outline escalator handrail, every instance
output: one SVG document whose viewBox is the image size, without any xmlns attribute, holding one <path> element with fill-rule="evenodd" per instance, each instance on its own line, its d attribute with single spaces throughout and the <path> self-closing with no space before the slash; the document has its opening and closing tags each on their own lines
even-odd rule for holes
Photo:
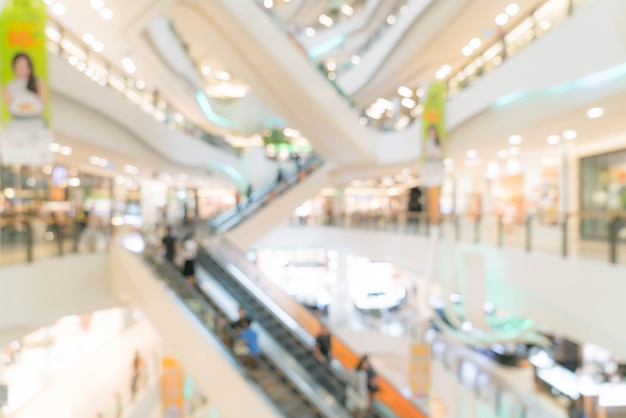
<svg viewBox="0 0 626 418">
<path fill-rule="evenodd" d="M 185 299 L 174 286 L 179 288 L 183 287 L 185 291 L 202 305 L 202 309 L 205 313 L 209 312 L 214 320 L 217 328 L 218 318 L 225 319 L 224 323 L 220 325 L 228 334 L 233 342 L 239 338 L 237 332 L 232 328 L 229 316 L 221 310 L 206 292 L 202 292 L 190 285 L 174 265 L 165 262 L 160 264 L 153 258 L 144 255 L 144 259 L 150 264 L 155 273 L 164 279 L 174 294 L 180 299 Z M 285 357 L 285 353 L 278 353 L 270 347 L 264 347 L 262 357 L 268 357 L 280 371 L 284 375 L 292 382 L 294 386 L 309 402 L 326 415 L 338 418 L 348 418 L 342 407 L 336 403 L 330 403 L 324 399 L 323 389 L 312 379 L 307 379 L 302 375 L 298 375 L 294 368 L 282 368 L 278 366 Z M 249 375 L 247 370 L 240 362 L 237 357 L 226 345 L 210 326 L 205 323 L 205 319 L 197 312 L 182 300 L 183 303 L 193 314 L 216 338 L 233 364 L 237 367 L 238 371 L 244 375 L 248 381 L 253 383 L 258 390 L 275 406 L 270 398 L 259 388 L 257 384 Z M 156 255 L 156 247 L 146 246 L 152 253 Z"/>
<path fill-rule="evenodd" d="M 322 158 L 313 153 L 300 167 L 294 170 L 279 184 L 273 183 L 269 185 L 260 192 L 253 193 L 251 197 L 251 202 L 247 203 L 245 207 L 239 208 L 236 207 L 223 212 L 210 221 L 210 227 L 214 230 L 220 230 L 224 226 L 239 218 L 239 223 L 244 220 L 270 199 L 273 195 L 280 196 L 289 190 L 294 186 L 300 183 L 299 175 L 302 173 L 306 174 L 304 178 L 308 177 L 315 171 L 323 166 L 324 162 Z"/>
<path fill-rule="evenodd" d="M 321 327 L 321 322 L 307 311 L 310 324 L 308 327 L 302 324 L 268 295 L 261 286 L 260 279 L 264 285 L 272 287 L 281 293 L 285 293 L 257 270 L 253 268 L 251 264 L 236 247 L 225 238 L 221 237 L 210 243 L 210 252 L 223 262 L 231 264 L 241 271 L 247 279 L 244 285 L 252 295 L 264 303 L 273 307 L 268 309 L 272 314 L 280 318 L 287 317 L 292 325 L 288 327 L 292 333 L 302 339 L 304 334 L 311 340 Z M 422 410 L 403 395 L 389 380 L 379 375 L 384 390 L 393 392 L 395 401 L 401 403 L 394 408 L 386 405 L 394 411 L 400 410 L 405 411 L 410 410 L 413 417 L 427 417 Z M 336 357 L 350 358 L 351 361 L 340 362 L 344 368 L 340 377 L 344 379 L 346 384 L 350 384 L 347 371 L 356 365 L 359 356 L 343 341 L 333 334 L 333 351 Z M 233 277 L 241 282 L 243 278 Z M 382 400 L 379 395 L 379 401 L 385 404 Z M 384 416 L 385 412 L 378 410 Z M 255 280 L 249 279 L 254 276 Z"/>
</svg>

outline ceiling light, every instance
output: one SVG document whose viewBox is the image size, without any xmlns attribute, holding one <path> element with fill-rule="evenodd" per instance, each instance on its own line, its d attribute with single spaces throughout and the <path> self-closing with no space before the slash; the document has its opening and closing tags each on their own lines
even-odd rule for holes
<svg viewBox="0 0 626 418">
<path fill-rule="evenodd" d="M 394 15 L 389 15 L 386 20 L 386 22 L 390 25 L 391 25 L 395 24 L 396 20 L 396 16 Z"/>
<path fill-rule="evenodd" d="M 202 74 L 207 75 L 211 74 L 211 68 L 207 65 L 203 65 L 201 68 L 201 70 Z"/>
<path fill-rule="evenodd" d="M 562 135 L 564 140 L 572 140 L 576 139 L 577 136 L 577 132 L 574 130 L 568 130 L 562 133 L 564 134 Z"/>
<path fill-rule="evenodd" d="M 354 11 L 354 9 L 348 4 L 344 4 L 341 9 L 342 13 L 343 13 L 347 16 L 352 16 Z"/>
<path fill-rule="evenodd" d="M 112 19 L 113 17 L 113 13 L 110 9 L 106 8 L 104 8 L 100 10 L 100 15 L 102 19 L 107 20 L 107 21 Z"/>
<path fill-rule="evenodd" d="M 374 119 L 380 119 L 382 115 L 377 109 L 371 107 L 366 110 L 366 115 Z"/>
<path fill-rule="evenodd" d="M 60 152 L 61 155 L 68 156 L 72 154 L 72 148 L 68 146 L 64 146 L 62 147 L 61 147 L 59 152 Z"/>
<path fill-rule="evenodd" d="M 268 9 L 273 7 L 273 0 L 264 0 L 264 7 Z"/>
<path fill-rule="evenodd" d="M 128 164 L 124 166 L 124 172 L 131 175 L 135 175 L 139 173 L 139 169 L 132 165 Z"/>
<path fill-rule="evenodd" d="M 475 149 L 471 149 L 466 152 L 466 157 L 469 159 L 473 159 L 478 157 L 478 153 Z"/>
<path fill-rule="evenodd" d="M 330 17 L 324 14 L 323 14 L 319 16 L 319 19 L 318 19 L 321 24 L 327 27 L 329 27 L 333 25 L 333 19 Z"/>
<path fill-rule="evenodd" d="M 519 155 L 520 151 L 519 147 L 513 146 L 514 147 L 510 147 L 508 150 L 509 155 L 514 156 Z"/>
<path fill-rule="evenodd" d="M 67 184 L 72 187 L 76 187 L 80 186 L 81 182 L 79 178 L 75 177 L 72 177 L 67 180 Z"/>
<path fill-rule="evenodd" d="M 332 81 L 334 81 L 336 78 L 336 73 L 332 71 L 328 73 L 328 79 Z"/>
<path fill-rule="evenodd" d="M 605 112 L 603 108 L 597 107 L 593 108 L 592 108 L 587 111 L 587 116 L 592 119 L 594 119 L 599 118 L 603 116 Z"/>
<path fill-rule="evenodd" d="M 482 45 L 482 41 L 479 38 L 475 37 L 469 43 L 469 47 L 470 45 L 473 49 L 477 49 Z"/>
<path fill-rule="evenodd" d="M 91 45 L 95 40 L 95 36 L 91 33 L 85 33 L 82 38 L 84 42 L 88 45 Z"/>
<path fill-rule="evenodd" d="M 444 166 L 449 167 L 453 166 L 454 164 L 454 159 L 450 157 L 446 157 L 443 162 Z"/>
<path fill-rule="evenodd" d="M 335 62 L 331 60 L 326 63 L 326 68 L 330 71 L 335 71 L 336 69 L 336 64 Z"/>
<path fill-rule="evenodd" d="M 398 94 L 404 97 L 409 98 L 413 96 L 413 91 L 409 88 L 405 86 L 400 86 L 397 90 Z"/>
<path fill-rule="evenodd" d="M 389 111 L 392 111 L 394 108 L 394 104 L 390 101 L 386 99 L 382 98 L 378 98 L 376 102 L 376 104 Z"/>
<path fill-rule="evenodd" d="M 508 151 L 504 149 L 502 149 L 497 152 L 497 157 L 502 159 L 507 158 L 508 155 Z"/>
<path fill-rule="evenodd" d="M 79 61 L 79 59 L 75 56 L 71 55 L 73 56 L 69 56 L 67 60 L 68 60 L 68 63 L 72 66 L 76 66 Z"/>
<path fill-rule="evenodd" d="M 56 143 L 50 143 L 48 149 L 52 152 L 59 152 L 61 148 L 60 144 Z"/>
<path fill-rule="evenodd" d="M 523 139 L 522 138 L 520 135 L 513 135 L 509 137 L 509 143 L 512 145 L 517 145 L 521 144 Z"/>
<path fill-rule="evenodd" d="M 52 6 L 52 10 L 55 14 L 60 16 L 65 14 L 67 10 L 67 8 L 64 4 L 60 3 L 57 3 Z"/>
<path fill-rule="evenodd" d="M 366 117 L 361 117 L 359 120 L 359 124 L 362 126 L 366 126 L 368 122 L 368 118 Z"/>
<path fill-rule="evenodd" d="M 474 49 L 469 45 L 465 45 L 462 49 L 462 51 L 461 51 L 464 56 L 471 56 L 474 51 Z"/>
<path fill-rule="evenodd" d="M 451 71 L 451 66 L 447 64 L 446 64 L 441 67 L 441 71 L 445 73 L 446 75 L 450 73 Z"/>
<path fill-rule="evenodd" d="M 307 27 L 305 30 L 305 35 L 308 37 L 314 37 L 316 33 L 316 31 L 315 29 L 311 27 Z"/>
<path fill-rule="evenodd" d="M 409 109 L 413 109 L 416 105 L 416 103 L 414 99 L 404 97 L 401 101 L 402 106 L 403 106 Z"/>
<path fill-rule="evenodd" d="M 215 72 L 215 77 L 220 80 L 223 81 L 230 81 L 232 78 L 231 74 L 226 71 L 222 70 L 219 70 Z"/>
<path fill-rule="evenodd" d="M 495 22 L 498 26 L 502 26 L 508 23 L 509 19 L 509 16 L 505 13 L 501 13 L 495 17 Z"/>
<path fill-rule="evenodd" d="M 350 60 L 352 64 L 357 65 L 361 63 L 361 59 L 360 56 L 356 55 L 353 55 Z"/>
<path fill-rule="evenodd" d="M 103 43 L 99 41 L 96 41 L 91 44 L 92 49 L 96 52 L 102 52 L 104 48 L 104 44 Z"/>
<path fill-rule="evenodd" d="M 100 165 L 100 158 L 96 156 L 91 156 L 88 161 L 89 161 L 90 164 L 95 165 Z"/>
<path fill-rule="evenodd" d="M 124 69 L 128 74 L 132 74 L 136 71 L 136 67 L 132 59 L 128 57 L 127 57 L 122 60 L 122 65 Z"/>
<path fill-rule="evenodd" d="M 140 90 L 141 90 L 145 89 L 146 85 L 146 83 L 142 80 L 137 80 L 136 85 L 136 87 Z"/>
<path fill-rule="evenodd" d="M 511 3 L 506 7 L 505 12 L 510 16 L 515 16 L 519 11 L 519 6 L 515 3 Z"/>
<path fill-rule="evenodd" d="M 422 88 L 418 88 L 416 91 L 416 96 L 421 98 L 422 97 L 425 95 L 425 90 Z"/>
<path fill-rule="evenodd" d="M 301 134 L 298 130 L 290 128 L 285 128 L 283 131 L 284 135 L 291 138 L 297 138 L 301 136 Z"/>
<path fill-rule="evenodd" d="M 95 10 L 97 11 L 101 10 L 104 6 L 104 1 L 102 0 L 91 0 L 90 3 L 91 7 Z"/>
<path fill-rule="evenodd" d="M 562 138 L 558 135 L 549 135 L 547 138 L 547 143 L 551 145 L 555 145 L 559 143 L 561 139 Z"/>
</svg>

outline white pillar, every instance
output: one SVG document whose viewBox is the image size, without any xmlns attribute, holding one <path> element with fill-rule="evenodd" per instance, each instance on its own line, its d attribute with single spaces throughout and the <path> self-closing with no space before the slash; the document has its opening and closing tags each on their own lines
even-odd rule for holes
<svg viewBox="0 0 626 418">
<path fill-rule="evenodd" d="M 346 256 L 345 252 L 337 252 L 337 259 L 336 280 L 331 293 L 331 297 L 332 301 L 329 310 L 329 323 L 332 328 L 338 328 L 349 327 L 349 324 L 353 308 L 352 301 L 349 290 L 347 273 Z"/>
</svg>

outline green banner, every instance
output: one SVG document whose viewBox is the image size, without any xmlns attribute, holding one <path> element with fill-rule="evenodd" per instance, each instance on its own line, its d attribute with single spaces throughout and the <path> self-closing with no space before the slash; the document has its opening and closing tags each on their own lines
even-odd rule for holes
<svg viewBox="0 0 626 418">
<path fill-rule="evenodd" d="M 423 128 L 422 139 L 422 160 L 426 162 L 437 163 L 442 163 L 445 152 L 445 121 L 444 117 L 445 109 L 445 99 L 446 87 L 444 83 L 435 82 L 430 85 L 425 99 L 422 117 Z"/>
<path fill-rule="evenodd" d="M 41 0 L 7 0 L 0 19 L 0 38 L 1 82 L 3 98 L 1 121 L 3 127 L 9 127 L 44 128 L 48 126 L 49 110 L 48 76 L 45 27 L 47 17 L 45 3 Z"/>
</svg>

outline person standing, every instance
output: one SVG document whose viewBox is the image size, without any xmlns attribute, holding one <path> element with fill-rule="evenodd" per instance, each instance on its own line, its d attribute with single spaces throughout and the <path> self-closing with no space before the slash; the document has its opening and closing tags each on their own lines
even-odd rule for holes
<svg viewBox="0 0 626 418">
<path fill-rule="evenodd" d="M 247 204 L 250 204 L 252 200 L 252 196 L 253 190 L 252 184 L 249 184 L 247 190 L 246 189 L 246 194 Z"/>
<path fill-rule="evenodd" d="M 184 261 L 183 268 L 183 274 L 187 280 L 190 285 L 195 285 L 195 263 L 197 256 L 198 250 L 198 246 L 197 242 L 193 238 L 193 236 L 190 232 L 184 239 L 182 243 L 182 256 Z"/>
<path fill-rule="evenodd" d="M 258 359 L 260 355 L 260 348 L 258 344 L 257 333 L 250 328 L 250 322 L 246 319 L 241 319 L 240 322 L 241 327 L 240 332 L 240 337 L 245 343 L 248 349 L 248 354 L 242 357 L 242 359 L 245 365 L 251 368 L 255 368 L 258 367 Z"/>
<path fill-rule="evenodd" d="M 166 234 L 162 240 L 162 247 L 165 251 L 165 259 L 171 263 L 173 263 L 176 255 L 176 248 L 177 240 L 173 233 L 172 229 L 169 225 L 166 229 Z"/>
<path fill-rule="evenodd" d="M 330 362 L 331 358 L 332 350 L 332 338 L 327 328 L 322 325 L 322 327 L 316 338 L 316 342 L 314 348 L 314 356 L 321 362 L 325 363 Z"/>
<path fill-rule="evenodd" d="M 369 407 L 371 408 L 375 395 L 380 391 L 380 384 L 379 386 L 377 375 L 371 364 L 367 355 L 363 355 L 360 359 L 358 364 L 356 368 L 357 372 L 360 371 L 365 371 L 367 378 L 367 390 L 369 397 Z"/>
</svg>

